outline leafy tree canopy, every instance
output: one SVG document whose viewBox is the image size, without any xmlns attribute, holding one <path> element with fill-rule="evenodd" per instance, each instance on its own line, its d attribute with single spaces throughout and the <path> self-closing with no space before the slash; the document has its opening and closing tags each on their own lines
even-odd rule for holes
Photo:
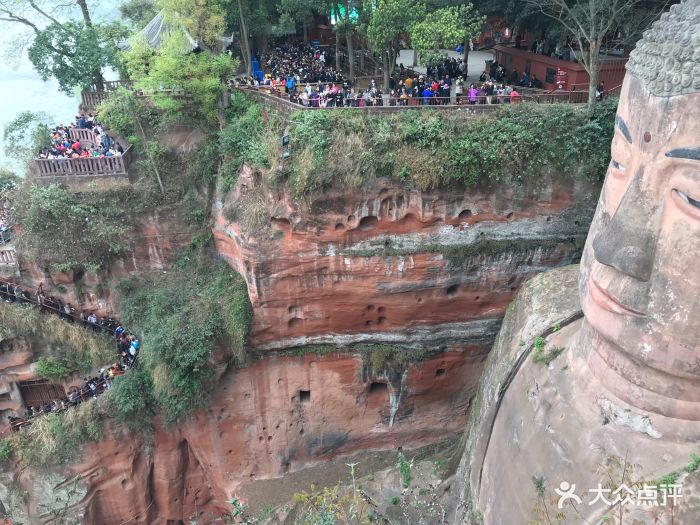
<svg viewBox="0 0 700 525">
<path fill-rule="evenodd" d="M 74 194 L 56 184 L 47 186 L 28 184 L 13 196 L 13 203 L 17 220 L 23 227 L 17 242 L 18 249 L 40 264 L 52 264 L 63 271 L 77 266 L 95 271 L 105 266 L 113 256 L 126 250 L 124 235 L 130 225 L 131 212 L 126 204 L 132 194 L 127 190 L 114 195 L 98 192 L 85 192 Z"/>
<path fill-rule="evenodd" d="M 28 56 L 34 67 L 44 80 L 55 78 L 61 91 L 70 95 L 76 86 L 86 90 L 97 83 L 97 77 L 105 67 L 116 65 L 115 41 L 108 37 L 122 36 L 125 32 L 116 30 L 116 26 L 87 26 L 81 22 L 70 21 L 60 24 L 54 23 L 39 31 L 28 51 Z"/>
<path fill-rule="evenodd" d="M 206 53 L 188 53 L 184 35 L 175 33 L 166 38 L 161 48 L 156 52 L 150 51 L 144 42 L 133 42 L 131 51 L 126 54 L 125 60 L 130 76 L 134 81 L 137 88 L 153 94 L 153 100 L 157 107 L 174 117 L 182 118 L 184 109 L 187 105 L 188 113 L 201 123 L 210 124 L 217 122 L 217 104 L 224 92 L 224 80 L 233 75 L 237 68 L 236 61 L 225 53 L 210 55 Z"/>
<path fill-rule="evenodd" d="M 130 22 L 132 26 L 138 29 L 142 28 L 158 14 L 158 7 L 154 0 L 127 0 L 119 5 L 119 9 L 121 16 Z"/>
<path fill-rule="evenodd" d="M 411 45 L 422 54 L 431 51 L 436 51 L 443 47 L 451 48 L 458 43 L 474 37 L 478 34 L 485 20 L 484 16 L 478 14 L 471 3 L 441 8 L 428 13 L 410 27 Z"/>
<path fill-rule="evenodd" d="M 40 152 L 50 146 L 50 127 L 52 117 L 43 112 L 23 111 L 5 126 L 3 136 L 5 144 L 5 152 L 7 156 L 23 163 L 27 163 L 36 158 Z"/>
</svg>

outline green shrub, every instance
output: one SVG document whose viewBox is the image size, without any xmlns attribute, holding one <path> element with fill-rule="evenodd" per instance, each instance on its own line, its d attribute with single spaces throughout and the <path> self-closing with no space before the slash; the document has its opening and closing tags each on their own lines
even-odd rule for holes
<svg viewBox="0 0 700 525">
<path fill-rule="evenodd" d="M 540 338 L 536 341 L 533 354 L 533 362 L 548 365 L 565 350 L 563 347 L 553 347 L 545 351 L 544 344 L 542 346 L 538 346 L 537 343 Z"/>
<path fill-rule="evenodd" d="M 15 192 L 13 199 L 17 221 L 22 224 L 22 231 L 17 240 L 17 249 L 38 264 L 59 265 L 64 269 L 76 267 L 95 269 L 102 267 L 114 257 L 127 251 L 125 232 L 130 228 L 135 210 L 132 201 L 133 193 L 128 188 L 117 192 L 85 191 L 75 194 L 60 186 L 54 184 L 47 186 L 43 185 L 25 184 Z"/>
<path fill-rule="evenodd" d="M 7 439 L 0 439 L 0 462 L 3 462 L 7 460 L 11 457 L 13 451 L 11 442 Z"/>
<path fill-rule="evenodd" d="M 15 337 L 24 337 L 33 341 L 32 348 L 36 353 L 40 373 L 44 372 L 48 378 L 64 378 L 63 372 L 85 371 L 92 366 L 102 366 L 114 357 L 113 341 L 107 336 L 83 329 L 76 324 L 68 323 L 53 315 L 44 315 L 37 309 L 28 305 L 20 306 L 0 302 L 0 339 Z"/>
<path fill-rule="evenodd" d="M 688 473 L 692 473 L 699 469 L 700 467 L 700 456 L 695 454 L 691 454 L 691 461 L 684 468 L 684 470 Z"/>
<path fill-rule="evenodd" d="M 612 135 L 616 101 L 608 100 L 589 110 L 566 104 L 545 105 L 525 104 L 503 106 L 493 112 L 476 117 L 466 117 L 462 114 L 406 111 L 389 115 L 379 115 L 347 111 L 325 112 L 300 111 L 292 117 L 292 156 L 285 167 L 292 196 L 298 200 L 316 196 L 327 187 L 354 188 L 377 177 L 388 176 L 419 189 L 443 187 L 451 183 L 466 186 L 504 181 L 518 182 L 541 177 L 545 172 L 602 181 L 609 159 L 609 145 Z"/>
<path fill-rule="evenodd" d="M 396 467 L 401 477 L 401 482 L 404 489 L 408 489 L 410 487 L 410 483 L 412 479 L 411 472 L 414 462 L 413 460 L 409 461 L 401 451 L 398 454 Z"/>
<path fill-rule="evenodd" d="M 155 402 L 153 398 L 153 387 L 152 380 L 147 370 L 142 366 L 122 376 L 116 377 L 110 390 L 107 395 L 112 414 L 116 420 L 127 426 L 132 432 L 145 433 L 152 431 L 152 419 L 155 413 Z"/>
<path fill-rule="evenodd" d="M 202 250 L 186 251 L 178 260 L 175 270 L 152 278 L 144 278 L 119 288 L 123 296 L 118 307 L 122 321 L 144 339 L 144 349 L 140 362 L 150 376 L 150 383 L 143 377 L 141 386 L 151 385 L 156 406 L 161 410 L 167 423 L 173 423 L 192 410 L 204 406 L 213 386 L 212 352 L 217 345 L 226 349 L 230 360 L 245 362 L 247 337 L 252 311 L 244 280 L 224 262 L 210 262 Z"/>
<path fill-rule="evenodd" d="M 90 356 L 83 352 L 78 351 L 65 353 L 56 357 L 40 357 L 36 364 L 36 370 L 39 376 L 50 380 L 57 381 L 64 379 L 71 374 L 75 372 L 86 373 L 90 371 L 92 367 Z"/>
</svg>

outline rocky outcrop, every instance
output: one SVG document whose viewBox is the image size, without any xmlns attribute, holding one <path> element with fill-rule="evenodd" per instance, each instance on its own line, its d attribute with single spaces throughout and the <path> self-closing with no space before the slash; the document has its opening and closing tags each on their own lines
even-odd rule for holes
<svg viewBox="0 0 700 525">
<path fill-rule="evenodd" d="M 392 183 L 374 183 L 356 191 L 330 192 L 317 199 L 307 210 L 292 203 L 284 189 L 265 190 L 258 174 L 244 168 L 235 189 L 216 204 L 214 234 L 218 251 L 246 278 L 255 313 L 251 342 L 261 351 L 313 343 L 344 344 L 367 341 L 384 341 L 410 345 L 455 336 L 490 346 L 506 307 L 523 281 L 548 268 L 577 261 L 595 204 L 596 187 L 589 183 L 548 176 L 516 186 L 420 192 Z M 239 219 L 253 200 L 264 204 L 270 227 L 247 232 Z"/>
</svg>

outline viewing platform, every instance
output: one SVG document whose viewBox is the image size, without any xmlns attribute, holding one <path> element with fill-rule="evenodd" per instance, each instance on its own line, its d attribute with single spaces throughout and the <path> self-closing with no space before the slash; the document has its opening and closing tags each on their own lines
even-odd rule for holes
<svg viewBox="0 0 700 525">
<path fill-rule="evenodd" d="M 132 158 L 132 147 L 128 146 L 122 155 L 107 157 L 85 157 L 70 159 L 35 159 L 36 172 L 40 178 L 61 177 L 97 177 L 108 176 L 128 178 L 128 171 Z"/>
<path fill-rule="evenodd" d="M 133 158 L 133 147 L 129 144 L 122 153 L 114 156 L 66 158 L 43 158 L 35 160 L 35 171 L 41 181 L 54 182 L 76 182 L 82 180 L 92 180 L 107 177 L 128 179 L 128 170 Z M 80 142 L 83 146 L 92 147 L 100 147 L 100 139 L 91 129 L 71 128 L 71 138 Z"/>
<path fill-rule="evenodd" d="M 359 105 L 347 106 L 316 106 L 302 104 L 299 96 L 291 96 L 283 91 L 266 86 L 254 87 L 247 86 L 234 88 L 257 97 L 264 104 L 286 114 L 290 114 L 297 110 L 322 111 L 342 110 L 351 111 L 362 111 L 382 114 L 416 110 L 455 111 L 469 114 L 492 111 L 510 103 L 554 104 L 563 103 L 578 105 L 583 105 L 587 102 L 588 92 L 584 91 L 549 92 L 544 90 L 517 87 L 519 95 L 517 100 L 513 102 L 497 101 L 499 97 L 495 95 L 490 97 L 482 96 L 476 97 L 476 103 L 472 104 L 468 103 L 465 95 L 458 103 L 454 97 L 433 97 L 430 104 L 424 106 L 422 97 L 416 97 L 405 100 L 384 95 L 381 105 L 365 106 L 363 100 Z M 298 88 L 303 90 L 303 84 Z M 493 103 L 487 103 L 489 98 Z"/>
<path fill-rule="evenodd" d="M 104 90 L 89 90 L 81 92 L 81 102 L 80 106 L 83 111 L 88 111 L 93 110 L 108 97 L 109 93 L 115 91 L 120 87 L 124 87 L 128 89 L 132 87 L 132 82 L 127 80 L 119 80 L 115 81 L 104 81 Z"/>
</svg>

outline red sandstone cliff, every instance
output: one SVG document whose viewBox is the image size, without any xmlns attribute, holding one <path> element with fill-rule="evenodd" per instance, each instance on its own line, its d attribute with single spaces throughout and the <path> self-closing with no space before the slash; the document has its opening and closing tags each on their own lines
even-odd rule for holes
<svg viewBox="0 0 700 525">
<path fill-rule="evenodd" d="M 518 187 L 421 192 L 379 182 L 358 191 L 328 192 L 308 209 L 294 205 L 282 187 L 272 192 L 262 189 L 251 171 L 245 168 L 235 188 L 214 205 L 216 249 L 246 280 L 254 310 L 252 344 L 262 358 L 246 369 L 226 371 L 208 408 L 174 429 L 158 426 L 152 445 L 112 427 L 110 437 L 86 449 L 84 462 L 70 471 L 83 476 L 83 497 L 74 507 L 87 523 L 178 523 L 198 514 L 202 524 L 228 510 L 227 501 L 249 482 L 298 471 L 331 457 L 362 451 L 418 447 L 458 435 L 463 429 L 485 359 L 506 308 L 521 283 L 539 271 L 577 260 L 598 194 L 590 184 L 543 177 L 541 181 Z M 299 358 L 270 355 L 273 350 L 326 342 L 341 350 L 355 343 L 385 343 L 430 351 L 433 358 L 373 376 L 357 354 L 343 353 Z M 117 262 L 110 271 L 112 280 L 133 273 L 166 269 L 183 239 L 167 235 L 184 226 L 173 218 L 143 219 L 140 234 L 146 241 L 131 261 Z M 255 194 L 263 194 L 269 214 L 264 227 L 251 233 L 229 218 Z M 96 276 L 84 276 L 80 282 L 88 284 L 88 303 L 107 309 L 114 304 L 115 294 L 99 290 Z M 36 490 L 38 480 L 27 473 L 22 480 L 26 490 Z M 48 278 L 44 273 L 32 274 L 34 282 Z M 64 278 L 69 293 L 75 278 Z M 28 502 L 35 518 L 39 507 Z M 54 284 L 62 284 L 61 276 L 52 276 Z"/>
<path fill-rule="evenodd" d="M 365 341 L 413 344 L 442 337 L 491 342 L 501 317 L 519 285 L 538 271 L 577 260 L 596 200 L 593 185 L 543 176 L 541 181 L 517 187 L 503 185 L 490 189 L 446 190 L 430 192 L 411 191 L 394 184 L 378 182 L 356 191 L 326 193 L 306 211 L 293 204 L 284 189 L 266 193 L 271 227 L 252 233 L 245 232 L 240 223 L 227 220 L 246 200 L 262 191 L 254 173 L 244 169 L 235 189 L 217 204 L 214 233 L 217 249 L 246 279 L 255 313 L 252 341 L 260 351 L 321 342 L 340 344 Z"/>
</svg>

